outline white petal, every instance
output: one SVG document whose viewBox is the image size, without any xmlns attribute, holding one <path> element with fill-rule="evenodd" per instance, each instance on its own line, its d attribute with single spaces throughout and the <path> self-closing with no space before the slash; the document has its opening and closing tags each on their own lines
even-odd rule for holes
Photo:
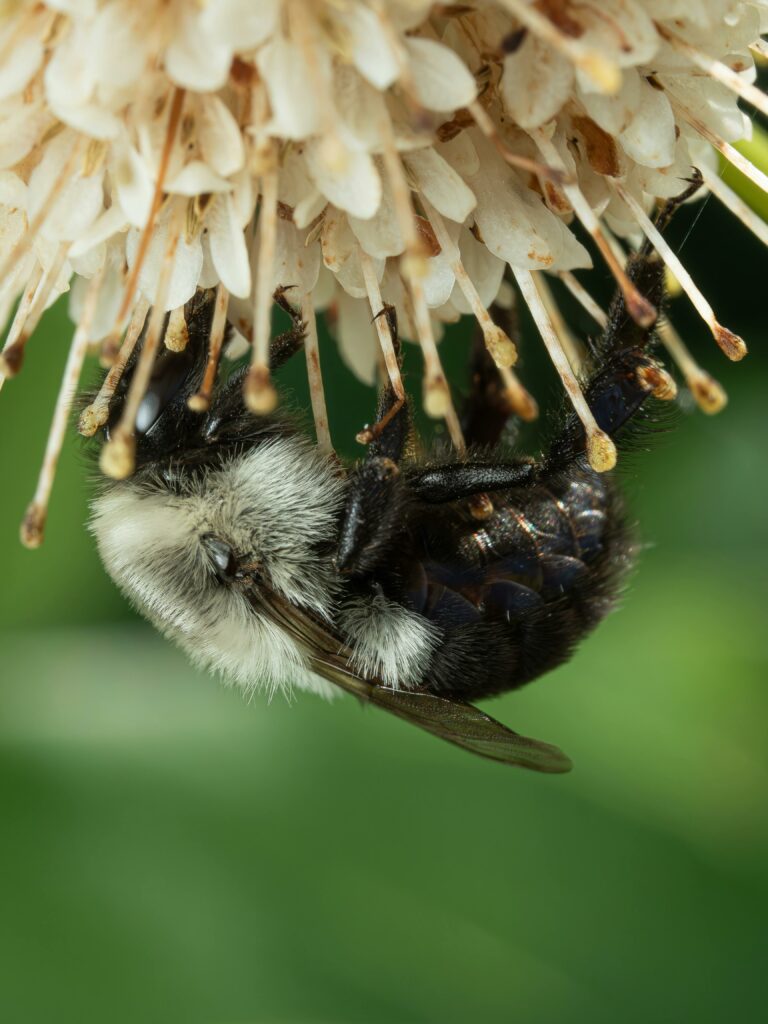
<svg viewBox="0 0 768 1024">
<path fill-rule="evenodd" d="M 245 155 L 241 132 L 236 120 L 229 109 L 218 96 L 202 96 L 197 113 L 197 132 L 202 158 L 214 171 L 224 177 L 228 177 L 241 169 L 244 163 Z"/>
<path fill-rule="evenodd" d="M 394 201 L 388 179 L 384 176 L 381 201 L 375 215 L 369 219 L 361 219 L 353 216 L 349 217 L 350 226 L 365 252 L 374 257 L 383 258 L 399 255 L 404 251 L 405 245 L 395 211 Z"/>
<path fill-rule="evenodd" d="M 97 342 L 103 339 L 111 332 L 118 314 L 124 291 L 124 279 L 120 262 L 116 258 L 117 252 L 110 250 L 107 254 L 108 265 L 100 286 L 96 307 L 89 333 L 89 340 Z M 69 303 L 69 316 L 76 324 L 82 316 L 84 298 L 89 282 L 81 278 L 77 278 L 72 286 Z"/>
<path fill-rule="evenodd" d="M 232 196 L 236 218 L 239 225 L 243 228 L 250 222 L 254 212 L 255 204 L 253 179 L 247 169 L 243 168 L 233 178 L 232 182 L 234 189 Z"/>
<path fill-rule="evenodd" d="M 480 155 L 482 171 L 468 181 L 476 195 L 478 203 L 475 213 L 475 221 L 489 250 L 501 259 L 517 267 L 529 269 L 571 269 L 581 266 L 591 266 L 589 254 L 554 214 L 542 203 L 539 195 L 523 185 L 518 177 L 501 159 L 488 141 L 473 132 L 473 139 Z"/>
<path fill-rule="evenodd" d="M 404 161 L 419 189 L 433 206 L 443 215 L 458 223 L 462 223 L 474 208 L 476 204 L 475 196 L 460 176 L 432 147 L 414 151 L 404 156 Z"/>
<path fill-rule="evenodd" d="M 203 262 L 198 281 L 198 288 L 215 288 L 219 283 L 219 276 L 211 256 L 210 249 L 210 241 L 208 233 L 204 232 L 201 239 L 203 254 Z M 230 316 L 232 309 L 234 300 L 230 304 Z"/>
<path fill-rule="evenodd" d="M 381 91 L 386 89 L 397 79 L 399 72 L 397 56 L 383 32 L 381 24 L 375 13 L 368 7 L 361 5 L 355 5 L 345 11 L 341 19 L 343 28 L 347 34 L 352 59 L 359 72 L 374 86 Z"/>
<path fill-rule="evenodd" d="M 590 118 L 605 131 L 612 135 L 617 135 L 629 125 L 641 103 L 642 96 L 641 85 L 643 81 L 639 73 L 633 69 L 627 69 L 623 72 L 621 89 L 614 95 L 608 95 L 603 93 L 588 91 L 579 94 Z"/>
<path fill-rule="evenodd" d="M 5 56 L 0 68 L 0 99 L 13 95 L 23 90 L 37 70 L 41 62 L 43 54 L 43 46 L 39 40 L 31 37 L 22 37 Z"/>
<path fill-rule="evenodd" d="M 338 318 L 337 327 L 339 350 L 343 361 L 358 378 L 365 383 L 371 385 L 375 383 L 378 344 L 375 328 L 371 321 L 370 310 L 366 302 L 360 299 L 355 299 L 341 291 L 337 299 Z"/>
<path fill-rule="evenodd" d="M 383 96 L 364 80 L 353 67 L 341 64 L 334 69 L 334 101 L 337 112 L 342 122 L 340 133 L 349 147 L 370 152 L 381 150 L 383 142 L 381 127 L 387 112 Z"/>
<path fill-rule="evenodd" d="M 418 99 L 428 110 L 449 111 L 466 106 L 475 99 L 477 90 L 474 77 L 456 54 L 447 47 L 431 39 L 415 37 L 407 37 L 404 42 L 409 55 L 415 90 Z"/>
<path fill-rule="evenodd" d="M 0 204 L 13 208 L 25 209 L 27 204 L 27 187 L 23 180 L 14 172 L 7 170 L 3 170 L 0 174 Z"/>
<path fill-rule="evenodd" d="M 231 192 L 233 188 L 232 183 L 223 178 L 200 160 L 193 160 L 185 166 L 182 170 L 166 187 L 166 192 L 186 196 L 193 196 L 211 193 Z"/>
<path fill-rule="evenodd" d="M 74 259 L 86 253 L 92 248 L 105 242 L 114 235 L 127 229 L 128 225 L 123 210 L 119 204 L 115 204 L 101 214 L 81 236 L 74 242 L 69 251 L 70 258 Z"/>
<path fill-rule="evenodd" d="M 426 302 L 429 307 L 433 308 L 442 306 L 450 298 L 455 282 L 455 276 L 448 259 L 443 251 L 436 256 L 427 259 L 427 273 L 423 279 L 423 284 Z"/>
<path fill-rule="evenodd" d="M 641 86 L 641 99 L 637 110 L 629 125 L 619 136 L 619 140 L 625 152 L 638 163 L 648 167 L 657 168 L 669 166 L 674 160 L 676 141 L 675 117 L 666 94 L 656 89 L 643 80 Z"/>
<path fill-rule="evenodd" d="M 278 218 L 275 259 L 273 277 L 273 289 L 282 286 L 294 286 L 298 297 L 310 293 L 314 288 L 317 282 L 321 261 L 321 249 L 317 242 L 306 247 L 306 232 L 297 230 L 293 223 Z"/>
<path fill-rule="evenodd" d="M 320 132 L 322 127 L 316 95 L 316 88 L 308 71 L 303 53 L 297 45 L 281 36 L 277 36 L 258 51 L 257 60 L 258 67 L 267 87 L 272 112 L 271 131 L 287 139 L 299 140 Z"/>
<path fill-rule="evenodd" d="M 68 36 L 53 49 L 51 58 L 45 68 L 44 79 L 46 96 L 51 104 L 70 107 L 86 104 L 91 98 L 96 81 L 91 63 L 84 55 L 90 53 L 90 41 L 84 27 L 75 23 L 71 28 Z"/>
<path fill-rule="evenodd" d="M 51 100 L 50 105 L 52 111 L 61 121 L 75 129 L 93 138 L 104 140 L 116 139 L 124 126 L 119 118 L 110 112 L 94 104 L 85 104 L 78 106 L 63 105 Z"/>
<path fill-rule="evenodd" d="M 213 207 L 207 219 L 212 260 L 219 274 L 221 281 L 232 295 L 243 298 L 249 294 L 251 289 L 251 274 L 248 253 L 242 228 L 238 224 L 233 202 L 230 196 L 221 196 L 213 203 Z"/>
<path fill-rule="evenodd" d="M 3 104 L 0 116 L 0 168 L 10 167 L 24 159 L 33 147 L 49 122 L 48 116 L 42 107 L 36 104 L 26 104 L 13 99 Z"/>
<path fill-rule="evenodd" d="M 60 241 L 77 239 L 91 224 L 103 208 L 103 176 L 100 172 L 89 177 L 70 177 L 45 217 L 40 233 L 47 238 Z M 74 140 L 72 133 L 64 132 L 49 143 L 41 160 L 30 177 L 27 201 L 28 205 L 27 214 L 31 221 L 48 202 L 48 197 L 64 163 L 70 155 Z"/>
<path fill-rule="evenodd" d="M 495 299 L 502 281 L 506 264 L 494 255 L 483 245 L 477 241 L 470 231 L 465 229 L 461 231 L 459 246 L 462 264 L 472 282 L 477 290 L 483 305 L 488 308 Z M 457 284 L 453 290 L 450 301 L 457 311 L 463 314 L 471 314 L 473 310 Z"/>
<path fill-rule="evenodd" d="M 463 177 L 471 176 L 479 171 L 479 160 L 469 134 L 465 131 L 461 131 L 452 139 L 437 145 L 437 152 Z"/>
<path fill-rule="evenodd" d="M 146 222 L 151 208 L 154 192 L 154 186 L 145 162 L 131 145 L 117 150 L 115 161 L 112 167 L 112 179 L 118 201 L 128 220 L 133 226 L 142 227 Z"/>
<path fill-rule="evenodd" d="M 276 31 L 281 7 L 281 0 L 211 0 L 202 13 L 200 27 L 207 37 L 220 44 L 224 44 L 233 50 L 241 51 L 256 47 L 268 38 Z"/>
<path fill-rule="evenodd" d="M 381 180 L 372 157 L 368 153 L 345 150 L 342 169 L 329 167 L 323 148 L 323 141 L 314 139 L 307 142 L 305 148 L 306 165 L 309 175 L 321 193 L 337 207 L 363 220 L 370 219 L 376 212 L 381 202 L 382 192 Z"/>
<path fill-rule="evenodd" d="M 144 47 L 148 35 L 141 30 L 142 20 L 141 11 L 128 0 L 128 2 L 112 2 L 104 6 L 98 13 L 91 32 L 89 55 L 95 77 L 101 89 L 107 86 L 111 89 L 124 89 L 133 85 L 140 77 L 149 59 Z"/>
<path fill-rule="evenodd" d="M 182 231 L 175 254 L 165 309 L 170 310 L 184 304 L 194 294 L 202 267 L 203 257 L 199 236 L 188 242 Z M 146 256 L 139 275 L 139 286 L 141 291 L 150 302 L 155 301 L 160 271 L 166 254 L 168 239 L 168 223 L 167 217 L 155 232 L 149 244 Z M 140 234 L 139 230 L 133 229 L 128 234 L 126 241 L 126 256 L 129 268 L 134 265 Z"/>
<path fill-rule="evenodd" d="M 570 98 L 573 86 L 574 75 L 572 63 L 541 41 L 529 32 L 519 49 L 505 58 L 500 88 L 502 99 L 505 107 L 519 125 L 525 128 L 538 127 L 553 118 Z"/>
<path fill-rule="evenodd" d="M 177 85 L 199 91 L 210 91 L 223 87 L 227 80 L 232 59 L 232 46 L 207 38 L 201 28 L 198 17 L 190 12 L 182 14 L 180 22 L 175 25 L 175 32 L 165 55 L 165 68 L 168 75 Z"/>
</svg>

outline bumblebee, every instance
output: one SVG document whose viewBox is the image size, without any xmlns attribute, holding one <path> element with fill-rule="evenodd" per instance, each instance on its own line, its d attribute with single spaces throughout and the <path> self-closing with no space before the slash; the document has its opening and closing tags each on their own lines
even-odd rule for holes
<svg viewBox="0 0 768 1024">
<path fill-rule="evenodd" d="M 190 340 L 184 352 L 161 351 L 137 419 L 136 472 L 124 481 L 104 481 L 92 504 L 91 528 L 107 571 L 136 608 L 196 661 L 248 691 L 290 685 L 328 695 L 340 688 L 485 758 L 547 772 L 567 771 L 571 761 L 556 747 L 518 735 L 473 706 L 472 702 L 520 687 L 563 663 L 614 605 L 636 549 L 614 478 L 589 468 L 582 425 L 573 413 L 565 414 L 546 451 L 537 459 L 512 455 L 499 443 L 508 413 L 495 367 L 481 346 L 475 346 L 463 423 L 468 449 L 462 456 L 413 455 L 410 409 L 385 387 L 365 457 L 348 469 L 321 455 L 297 425 L 281 413 L 255 417 L 243 404 L 243 370 L 219 381 L 207 412 L 192 412 L 186 401 L 201 386 L 214 298 L 201 290 L 184 310 Z M 608 326 L 590 354 L 584 393 L 598 426 L 619 442 L 642 422 L 650 396 L 646 370 L 653 367 L 653 332 L 633 323 L 619 294 L 611 307 Z M 663 266 L 648 246 L 630 261 L 628 272 L 639 290 L 659 309 L 663 296 Z M 303 343 L 302 323 L 296 315 L 294 329 L 272 341 L 271 366 L 280 367 Z M 115 395 L 104 438 L 119 418 L 131 375 L 130 364 Z"/>
</svg>

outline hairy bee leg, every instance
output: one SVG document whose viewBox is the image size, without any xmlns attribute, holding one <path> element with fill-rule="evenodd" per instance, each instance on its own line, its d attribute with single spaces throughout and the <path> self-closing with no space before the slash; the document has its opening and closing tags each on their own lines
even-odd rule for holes
<svg viewBox="0 0 768 1024">
<path fill-rule="evenodd" d="M 402 529 L 405 489 L 399 466 L 410 435 L 410 413 L 407 401 L 399 398 L 389 384 L 380 395 L 377 422 L 383 425 L 368 446 L 365 459 L 351 471 L 348 478 L 347 499 L 342 515 L 337 556 L 337 565 L 340 571 L 353 575 L 366 572 L 376 565 L 381 552 L 387 550 L 392 537 Z"/>
<path fill-rule="evenodd" d="M 460 417 L 462 430 L 468 446 L 492 447 L 497 444 L 512 415 L 512 409 L 500 374 L 486 346 L 482 331 L 478 328 L 474 335 L 469 366 L 470 390 L 464 402 Z M 493 306 L 492 315 L 495 322 L 505 321 L 499 324 L 517 345 L 519 337 L 519 326 L 515 310 L 506 311 Z"/>
<path fill-rule="evenodd" d="M 283 286 L 275 290 L 273 297 L 276 304 L 290 317 L 292 325 L 289 330 L 278 335 L 270 343 L 270 366 L 272 370 L 279 369 L 293 356 L 303 348 L 306 336 L 307 325 L 302 316 L 300 310 L 293 306 L 286 297 L 286 292 L 294 286 Z"/>
</svg>

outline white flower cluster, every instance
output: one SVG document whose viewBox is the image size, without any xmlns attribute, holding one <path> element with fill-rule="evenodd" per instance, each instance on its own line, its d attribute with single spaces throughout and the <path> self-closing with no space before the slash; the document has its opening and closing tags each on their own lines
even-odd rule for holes
<svg viewBox="0 0 768 1024">
<path fill-rule="evenodd" d="M 3 5 L 0 40 L 0 316 L 21 296 L 5 373 L 15 370 L 37 317 L 75 278 L 70 307 L 91 343 L 106 340 L 111 348 L 137 308 L 178 309 L 201 287 L 220 287 L 229 302 L 229 316 L 254 343 L 256 361 L 262 360 L 272 291 L 289 284 L 302 311 L 327 310 L 346 362 L 361 379 L 374 382 L 382 324 L 371 319 L 383 301 L 395 306 L 403 335 L 422 344 L 431 385 L 441 384 L 436 348 L 441 324 L 475 314 L 511 388 L 514 348 L 495 332 L 486 310 L 495 300 L 510 301 L 503 280 L 509 266 L 521 285 L 542 271 L 564 274 L 591 266 L 591 255 L 570 228 L 577 219 L 593 235 L 625 290 L 612 235 L 635 241 L 652 201 L 680 193 L 693 165 L 713 167 L 714 145 L 731 158 L 731 143 L 749 136 L 750 122 L 736 101 L 755 89 L 751 51 L 768 21 L 768 0 L 480 0 L 459 4 L 412 0 L 18 0 Z"/>
</svg>

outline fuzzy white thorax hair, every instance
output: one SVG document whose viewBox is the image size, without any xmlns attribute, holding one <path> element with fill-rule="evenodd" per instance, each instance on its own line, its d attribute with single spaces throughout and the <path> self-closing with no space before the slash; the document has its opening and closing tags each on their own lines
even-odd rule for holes
<svg viewBox="0 0 768 1024">
<path fill-rule="evenodd" d="M 224 459 L 219 467 L 194 476 L 180 473 L 171 489 L 158 478 L 149 482 L 126 481 L 110 485 L 94 502 L 90 526 L 106 569 L 133 604 L 165 634 L 180 644 L 196 663 L 214 671 L 247 690 L 295 685 L 328 695 L 332 688 L 308 670 L 304 657 L 290 636 L 252 607 L 243 594 L 217 580 L 200 540 L 210 532 L 229 544 L 237 556 L 258 563 L 265 578 L 287 601 L 329 617 L 334 603 L 334 569 L 329 559 L 318 552 L 318 542 L 333 543 L 344 487 L 331 465 L 307 441 L 289 436 L 266 440 L 249 451 Z"/>
</svg>

